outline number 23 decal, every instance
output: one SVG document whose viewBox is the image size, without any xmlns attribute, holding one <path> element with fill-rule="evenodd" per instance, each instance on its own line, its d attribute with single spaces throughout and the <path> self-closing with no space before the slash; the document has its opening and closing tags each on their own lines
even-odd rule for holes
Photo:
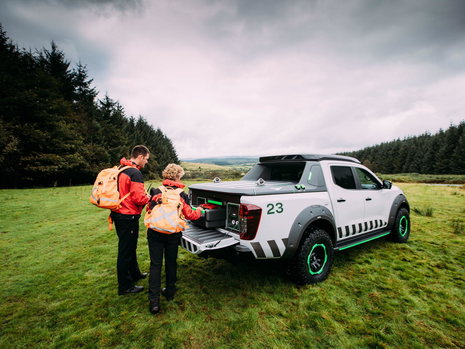
<svg viewBox="0 0 465 349">
<path fill-rule="evenodd" d="M 283 204 L 278 202 L 279 203 L 273 204 L 271 203 L 267 204 L 267 208 L 268 208 L 267 214 L 277 214 L 282 213 L 284 209 L 283 208 Z"/>
</svg>

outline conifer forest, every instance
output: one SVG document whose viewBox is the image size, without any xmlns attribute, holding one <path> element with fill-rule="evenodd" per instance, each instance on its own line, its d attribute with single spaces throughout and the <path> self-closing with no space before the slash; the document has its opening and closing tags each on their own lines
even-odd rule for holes
<svg viewBox="0 0 465 349">
<path fill-rule="evenodd" d="M 144 169 L 146 178 L 156 178 L 168 163 L 178 163 L 179 159 L 171 140 L 158 128 L 153 128 L 142 115 L 137 118 L 126 115 L 123 106 L 108 96 L 101 99 L 97 99 L 98 91 L 93 86 L 85 65 L 78 63 L 74 68 L 53 41 L 50 48 L 32 52 L 19 48 L 10 40 L 0 23 L 0 187 L 20 187 L 90 184 L 95 180 L 96 175 L 101 169 L 119 164 L 119 159 L 123 156 L 128 157 L 133 145 L 144 144 L 152 151 L 151 159 Z"/>
<path fill-rule="evenodd" d="M 446 130 L 441 130 L 435 134 L 425 133 L 418 136 L 414 136 L 383 143 L 365 148 L 357 151 L 344 153 L 341 155 L 346 155 L 354 157 L 358 159 L 365 165 L 374 171 L 386 174 L 405 173 L 436 174 L 465 174 L 465 120 L 458 125 L 452 125 Z"/>
</svg>

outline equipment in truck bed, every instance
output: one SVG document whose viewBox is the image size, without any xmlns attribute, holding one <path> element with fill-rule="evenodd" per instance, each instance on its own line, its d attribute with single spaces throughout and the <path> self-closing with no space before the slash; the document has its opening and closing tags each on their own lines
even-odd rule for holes
<svg viewBox="0 0 465 349">
<path fill-rule="evenodd" d="M 192 222 L 194 224 L 199 227 L 206 228 L 215 228 L 224 227 L 226 215 L 226 211 L 225 208 L 218 205 L 210 204 L 203 204 L 199 206 L 204 209 L 205 213 L 204 216 L 197 220 Z"/>
</svg>

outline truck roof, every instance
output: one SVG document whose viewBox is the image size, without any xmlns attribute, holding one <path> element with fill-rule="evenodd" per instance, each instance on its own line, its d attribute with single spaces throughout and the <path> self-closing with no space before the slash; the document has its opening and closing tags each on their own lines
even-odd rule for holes
<svg viewBox="0 0 465 349">
<path fill-rule="evenodd" d="M 292 154 L 290 155 L 280 155 L 260 157 L 258 162 L 272 162 L 289 161 L 310 160 L 314 161 L 333 160 L 352 162 L 357 163 L 361 163 L 358 159 L 351 157 L 339 155 L 335 155 L 313 154 Z"/>
</svg>

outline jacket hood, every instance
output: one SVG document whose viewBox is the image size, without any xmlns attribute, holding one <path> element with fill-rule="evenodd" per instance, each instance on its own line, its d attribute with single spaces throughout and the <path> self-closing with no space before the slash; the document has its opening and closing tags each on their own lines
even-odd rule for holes
<svg viewBox="0 0 465 349">
<path fill-rule="evenodd" d="M 178 182 L 168 179 L 164 179 L 166 180 L 163 180 L 162 185 L 166 186 L 170 186 L 179 188 L 183 188 L 186 186 L 182 183 Z"/>
<path fill-rule="evenodd" d="M 139 166 L 133 162 L 129 160 L 128 160 L 124 157 L 120 160 L 120 164 L 123 166 L 129 166 L 134 167 L 140 170 L 140 166 Z"/>
</svg>

